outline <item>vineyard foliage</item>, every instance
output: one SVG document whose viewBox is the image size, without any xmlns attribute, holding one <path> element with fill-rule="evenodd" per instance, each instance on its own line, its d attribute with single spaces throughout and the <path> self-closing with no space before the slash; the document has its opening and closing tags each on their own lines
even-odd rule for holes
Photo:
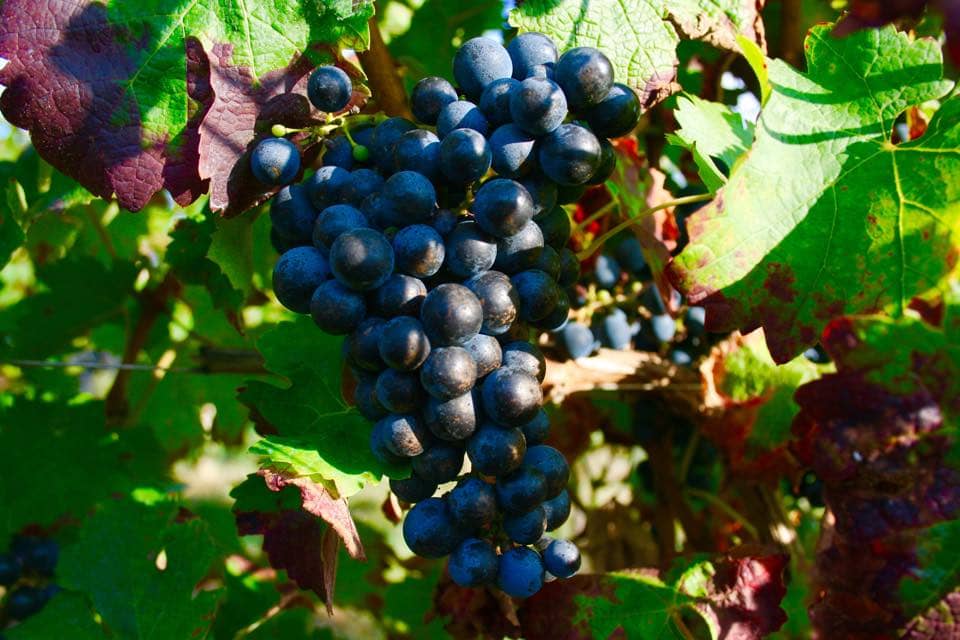
<svg viewBox="0 0 960 640">
<path fill-rule="evenodd" d="M 2 0 L 0 18 L 0 344 L 0 637 L 8 640 L 236 638 L 603 638 L 658 639 L 948 638 L 960 636 L 960 303 L 960 127 L 958 3 L 791 0 L 523 0 L 277 0 L 266 2 L 191 0 Z M 279 189 L 254 180 L 249 155 L 259 141 L 280 133 L 300 149 L 305 175 L 325 162 L 343 119 L 317 110 L 307 98 L 307 79 L 318 64 L 335 64 L 352 80 L 349 118 L 412 117 L 406 95 L 423 75 L 453 79 L 452 58 L 462 43 L 483 34 L 504 41 L 534 30 L 567 48 L 600 48 L 643 107 L 639 127 L 613 143 L 617 169 L 565 207 L 581 272 L 567 326 L 587 326 L 586 357 L 576 357 L 567 330 L 534 334 L 548 361 L 543 393 L 552 424 L 548 442 L 570 462 L 571 517 L 555 534 L 578 543 L 584 560 L 579 576 L 549 582 L 530 599 L 455 585 L 443 562 L 413 556 L 398 526 L 406 508 L 387 483 L 410 475 L 409 465 L 386 463 L 370 451 L 371 425 L 354 406 L 358 386 L 346 363 L 341 340 L 281 306 L 272 290 L 271 200 Z M 55 571 L 30 567 L 6 581 L 3 563 L 24 539 L 56 541 Z M 15 595 L 24 588 L 43 595 L 39 611 L 15 616 Z M 625 348 L 612 348 L 614 316 L 625 311 L 631 322 Z"/>
</svg>

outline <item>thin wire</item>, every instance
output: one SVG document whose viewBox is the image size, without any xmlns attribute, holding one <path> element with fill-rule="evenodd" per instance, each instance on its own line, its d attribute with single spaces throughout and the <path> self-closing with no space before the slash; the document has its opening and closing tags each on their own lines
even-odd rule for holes
<svg viewBox="0 0 960 640">
<path fill-rule="evenodd" d="M 0 361 L 0 365 L 10 365 L 20 367 L 49 368 L 77 368 L 101 370 L 121 370 L 155 372 L 175 372 L 182 373 L 197 372 L 196 368 L 184 367 L 171 367 L 167 368 L 152 365 L 130 364 L 90 363 L 77 363 L 43 360 L 30 360 L 8 360 Z"/>
</svg>

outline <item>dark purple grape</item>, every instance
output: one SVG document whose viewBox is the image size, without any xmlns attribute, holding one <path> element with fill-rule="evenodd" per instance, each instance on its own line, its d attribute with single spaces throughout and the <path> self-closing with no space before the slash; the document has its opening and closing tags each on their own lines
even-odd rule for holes
<svg viewBox="0 0 960 640">
<path fill-rule="evenodd" d="M 425 221 L 430 218 L 436 206 L 436 192 L 430 180 L 420 173 L 409 171 L 401 171 L 391 176 L 385 183 L 381 193 L 382 197 L 399 215 L 404 224 L 408 224 Z"/>
<path fill-rule="evenodd" d="M 559 59 L 555 68 L 555 80 L 562 88 L 572 111 L 579 113 L 601 103 L 609 94 L 613 85 L 614 76 L 612 66 L 608 58 L 600 51 L 591 47 L 576 47 L 565 52 Z"/>
<path fill-rule="evenodd" d="M 367 317 L 359 325 L 350 335 L 345 342 L 348 363 L 363 370 L 377 373 L 383 370 L 386 366 L 379 353 L 379 345 L 385 323 L 384 319 L 377 317 Z"/>
<path fill-rule="evenodd" d="M 338 204 L 330 206 L 323 210 L 317 218 L 312 231 L 312 240 L 314 245 L 322 251 L 328 251 L 336 239 L 345 232 L 363 228 L 369 228 L 368 221 L 362 212 L 348 204 Z"/>
<path fill-rule="evenodd" d="M 393 148 L 395 144 L 403 134 L 416 128 L 415 124 L 402 117 L 391 117 L 375 126 L 369 146 L 370 157 L 376 159 L 377 165 L 381 171 L 387 174 L 392 173 L 395 169 L 393 164 L 394 160 Z"/>
<path fill-rule="evenodd" d="M 439 209 L 430 221 L 430 223 L 441 236 L 446 237 L 454 230 L 459 221 L 457 213 L 449 209 Z"/>
<path fill-rule="evenodd" d="M 295 183 L 280 190 L 271 202 L 270 217 L 272 227 L 282 238 L 296 246 L 311 244 L 314 221 L 317 217 L 317 212 L 312 205 L 303 186 Z"/>
<path fill-rule="evenodd" d="M 325 139 L 322 157 L 322 166 L 337 166 L 349 171 L 354 166 L 353 146 L 347 138 L 343 135 L 337 135 Z"/>
<path fill-rule="evenodd" d="M 561 267 L 560 257 L 556 250 L 550 246 L 545 246 L 536 261 L 530 265 L 530 268 L 539 270 L 546 273 L 555 280 L 559 279 Z M 564 295 L 561 289 L 561 296 Z"/>
<path fill-rule="evenodd" d="M 422 365 L 426 360 L 431 352 L 431 346 L 423 327 L 418 319 L 408 316 L 398 316 L 388 321 L 382 328 L 379 345 L 379 354 L 383 361 L 390 367 L 399 371 L 413 371 Z"/>
<path fill-rule="evenodd" d="M 490 83 L 484 90 L 478 105 L 490 125 L 496 127 L 511 121 L 510 106 L 510 94 L 520 83 L 512 78 L 501 78 Z"/>
<path fill-rule="evenodd" d="M 492 157 L 491 151 L 486 139 L 483 135 L 472 129 L 456 129 L 446 136 L 440 146 L 440 167 L 445 178 L 452 184 L 461 185 L 471 184 L 484 176 L 491 167 Z"/>
<path fill-rule="evenodd" d="M 433 181 L 439 177 L 440 167 L 440 140 L 433 132 L 423 129 L 416 129 L 404 133 L 393 146 L 394 158 L 394 166 L 397 171 L 413 171 L 421 174 Z"/>
<path fill-rule="evenodd" d="M 521 372 L 534 377 L 541 383 L 546 375 L 546 360 L 544 355 L 538 347 L 525 340 L 517 340 L 504 345 L 502 349 L 502 367 Z"/>
<path fill-rule="evenodd" d="M 591 128 L 598 137 L 609 138 L 615 138 L 629 134 L 639 123 L 641 109 L 639 101 L 634 91 L 625 85 L 616 83 L 612 87 L 604 99 L 585 113 L 585 117 Z"/>
<path fill-rule="evenodd" d="M 475 531 L 492 523 L 497 516 L 496 494 L 493 486 L 476 477 L 468 477 L 459 481 L 456 487 L 447 494 L 448 507 L 452 517 L 463 530 L 470 531 Z"/>
<path fill-rule="evenodd" d="M 329 259 L 331 272 L 344 285 L 358 291 L 368 291 L 382 286 L 390 276 L 394 267 L 394 253 L 389 241 L 380 233 L 372 229 L 361 228 L 345 232 L 338 236 L 331 246 Z"/>
<path fill-rule="evenodd" d="M 505 179 L 495 179 L 485 183 L 476 193 L 471 209 L 477 224 L 486 232 L 498 238 L 506 237 L 518 233 L 533 217 L 533 201 L 528 191 L 516 181 Z"/>
<path fill-rule="evenodd" d="M 401 315 L 414 316 L 419 316 L 420 307 L 427 293 L 427 289 L 424 283 L 417 278 L 402 274 L 394 274 L 373 293 L 373 307 L 378 314 L 386 318 L 390 318 Z"/>
<path fill-rule="evenodd" d="M 426 391 L 432 396 L 440 400 L 449 400 L 467 393 L 472 389 L 477 377 L 477 368 L 475 362 L 467 350 L 461 347 L 441 347 L 432 351 L 420 371 L 420 381 Z"/>
<path fill-rule="evenodd" d="M 426 447 L 430 446 L 432 438 L 429 432 L 415 415 L 409 414 L 403 415 L 393 414 L 383 418 L 374 424 L 371 438 L 372 442 L 381 443 L 394 455 L 404 458 L 410 458 L 423 454 Z"/>
<path fill-rule="evenodd" d="M 423 414 L 424 420 L 431 432 L 440 439 L 448 441 L 461 441 L 471 436 L 475 431 L 478 421 L 478 407 L 474 398 L 474 394 L 470 392 L 450 400 L 442 401 L 431 397 L 427 402 Z"/>
<path fill-rule="evenodd" d="M 419 410 L 423 401 L 424 394 L 417 375 L 414 373 L 402 372 L 392 369 L 386 369 L 377 377 L 376 388 L 376 396 L 379 403 L 391 413 L 403 414 L 412 413 Z"/>
<path fill-rule="evenodd" d="M 497 128 L 490 137 L 489 142 L 491 153 L 491 166 L 499 175 L 509 178 L 517 178 L 530 172 L 536 164 L 536 139 L 511 122 Z"/>
<path fill-rule="evenodd" d="M 397 232 L 392 242 L 397 270 L 412 276 L 420 278 L 427 278 L 436 274 L 444 262 L 445 254 L 444 240 L 433 227 L 423 224 L 416 224 L 404 228 Z"/>
<path fill-rule="evenodd" d="M 549 419 L 545 411 L 541 409 L 534 418 L 522 426 L 521 428 L 528 446 L 541 445 L 548 435 L 550 426 Z"/>
<path fill-rule="evenodd" d="M 546 480 L 542 473 L 535 469 L 522 466 L 520 468 L 505 476 L 498 478 L 496 488 L 499 506 L 508 513 L 526 513 L 544 501 L 546 493 Z"/>
<path fill-rule="evenodd" d="M 480 109 L 472 102 L 464 100 L 458 100 L 447 105 L 441 110 L 436 127 L 438 136 L 443 139 L 454 130 L 464 128 L 474 130 L 484 136 L 488 134 L 490 126 Z"/>
<path fill-rule="evenodd" d="M 458 476 L 463 465 L 464 454 L 463 449 L 452 444 L 438 442 L 433 444 L 421 454 L 412 459 L 412 464 L 414 472 L 423 479 L 440 484 L 454 480 Z"/>
<path fill-rule="evenodd" d="M 567 579 L 576 574 L 580 567 L 581 563 L 580 551 L 575 544 L 567 540 L 558 539 L 551 542 L 543 552 L 542 556 L 545 568 L 552 575 L 561 579 Z"/>
<path fill-rule="evenodd" d="M 321 211 L 332 205 L 339 204 L 342 200 L 343 191 L 350 181 L 350 172 L 338 166 L 325 166 L 319 168 L 304 184 L 310 201 L 317 210 Z"/>
<path fill-rule="evenodd" d="M 487 376 L 482 387 L 483 407 L 486 414 L 499 425 L 510 427 L 520 426 L 532 419 L 543 404 L 542 390 L 538 381 L 535 377 L 520 371 L 501 367 Z"/>
<path fill-rule="evenodd" d="M 625 313 L 620 308 L 615 308 L 612 312 L 604 317 L 602 321 L 603 332 L 607 345 L 616 350 L 626 350 L 630 349 L 634 332 Z"/>
<path fill-rule="evenodd" d="M 471 462 L 473 469 L 484 475 L 493 476 L 502 476 L 520 468 L 526 449 L 525 437 L 519 429 L 505 429 L 495 425 L 488 423 L 480 426 L 467 442 L 467 454 Z"/>
<path fill-rule="evenodd" d="M 593 174 L 586 184 L 597 185 L 602 184 L 611 177 L 616 167 L 616 153 L 611 143 L 603 137 L 598 140 L 601 152 L 599 163 Z"/>
<path fill-rule="evenodd" d="M 487 271 L 469 279 L 464 283 L 475 295 L 480 302 L 482 309 L 483 319 L 481 330 L 484 334 L 496 336 L 505 333 L 510 327 L 517 317 L 519 305 L 519 297 L 510 278 L 501 272 L 493 271 Z"/>
<path fill-rule="evenodd" d="M 431 497 L 436 491 L 438 487 L 437 483 L 427 481 L 412 473 L 409 478 L 399 479 L 390 479 L 389 484 L 392 492 L 401 500 L 408 503 L 417 503 Z"/>
<path fill-rule="evenodd" d="M 611 289 L 615 287 L 620 280 L 622 273 L 620 266 L 616 260 L 611 256 L 607 254 L 600 254 L 597 258 L 594 268 L 594 277 L 598 285 L 604 289 Z"/>
<path fill-rule="evenodd" d="M 307 86 L 307 95 L 312 105 L 321 111 L 332 113 L 343 110 L 351 99 L 353 88 L 349 76 L 341 69 L 332 65 L 325 65 L 317 68 L 310 75 Z"/>
<path fill-rule="evenodd" d="M 526 270 L 513 276 L 512 280 L 520 299 L 519 319 L 529 322 L 535 322 L 541 320 L 550 314 L 556 306 L 560 297 L 560 291 L 555 282 L 549 275 L 542 271 L 536 270 Z"/>
<path fill-rule="evenodd" d="M 571 500 L 568 492 L 565 490 L 554 498 L 543 502 L 543 507 L 547 517 L 547 531 L 551 531 L 559 528 L 568 519 L 571 509 Z"/>
<path fill-rule="evenodd" d="M 330 273 L 328 262 L 316 248 L 311 247 L 296 247 L 284 253 L 274 267 L 272 280 L 274 292 L 281 304 L 296 313 L 308 313 L 310 309 L 310 299 L 316 289 L 326 280 Z"/>
<path fill-rule="evenodd" d="M 474 221 L 464 221 L 458 223 L 454 229 L 446 238 L 446 268 L 454 275 L 461 278 L 466 278 L 483 273 L 492 268 L 496 258 L 497 245 L 496 240 L 487 234 Z"/>
<path fill-rule="evenodd" d="M 542 136 L 556 129 L 564 120 L 567 114 L 567 101 L 559 85 L 548 79 L 539 77 L 529 77 L 521 82 L 519 86 L 510 95 L 510 112 L 514 123 L 523 130 L 534 136 Z"/>
<path fill-rule="evenodd" d="M 421 319 L 432 344 L 436 346 L 459 346 L 464 344 L 479 332 L 483 322 L 483 310 L 477 297 L 466 287 L 456 284 L 441 284 L 428 293 L 421 307 Z"/>
<path fill-rule="evenodd" d="M 571 358 L 577 359 L 590 356 L 597 349 L 599 345 L 590 328 L 578 322 L 570 322 L 564 328 L 562 332 L 562 338 L 565 349 Z"/>
<path fill-rule="evenodd" d="M 489 84 L 498 79 L 512 77 L 513 67 L 510 56 L 501 44 L 491 38 L 477 37 L 466 41 L 456 53 L 453 64 L 453 72 L 457 83 L 467 96 L 474 100 L 479 99 L 483 91 Z"/>
<path fill-rule="evenodd" d="M 543 586 L 545 578 L 545 572 L 542 560 L 537 552 L 526 547 L 516 547 L 507 550 L 500 556 L 497 573 L 497 585 L 503 592 L 512 597 L 525 598 L 536 594 Z"/>
<path fill-rule="evenodd" d="M 533 219 L 537 220 L 547 212 L 551 211 L 557 205 L 557 185 L 538 172 L 537 172 L 519 181 L 530 194 L 533 200 L 535 214 Z"/>
<path fill-rule="evenodd" d="M 416 504 L 407 515 L 403 524 L 403 535 L 405 543 L 415 554 L 428 558 L 439 558 L 450 554 L 458 547 L 464 537 L 451 518 L 444 500 L 430 497 Z"/>
<path fill-rule="evenodd" d="M 485 335 L 481 333 L 474 337 L 463 346 L 470 354 L 476 365 L 477 371 L 476 378 L 480 379 L 496 369 L 501 365 L 502 350 L 500 344 L 495 337 Z"/>
<path fill-rule="evenodd" d="M 562 287 L 571 287 L 579 280 L 580 274 L 580 262 L 575 253 L 567 247 L 559 251 L 560 263 L 560 270 L 557 279 L 558 285 Z"/>
<path fill-rule="evenodd" d="M 468 538 L 457 547 L 450 556 L 448 567 L 448 571 L 453 582 L 461 587 L 470 588 L 480 587 L 492 583 L 496 580 L 499 562 L 496 552 L 490 542 L 477 538 Z"/>
<path fill-rule="evenodd" d="M 565 489 L 569 479 L 570 469 L 562 453 L 552 447 L 545 445 L 538 445 L 528 447 L 523 463 L 526 466 L 534 468 L 544 474 L 546 481 L 546 499 L 552 499 Z"/>
<path fill-rule="evenodd" d="M 497 255 L 494 268 L 507 274 L 513 274 L 526 269 L 533 268 L 542 253 L 544 246 L 544 236 L 538 224 L 531 220 L 516 234 L 497 240 Z"/>
<path fill-rule="evenodd" d="M 342 199 L 356 207 L 360 207 L 366 198 L 381 191 L 383 187 L 384 181 L 380 174 L 373 170 L 365 168 L 360 168 L 351 172 L 348 181 L 340 190 L 340 195 Z"/>
<path fill-rule="evenodd" d="M 646 266 L 646 262 L 643 253 L 643 248 L 639 240 L 635 236 L 631 235 L 625 238 L 617 247 L 615 253 L 617 261 L 629 272 L 636 275 L 642 272 Z"/>
<path fill-rule="evenodd" d="M 255 179 L 262 184 L 276 186 L 289 184 L 295 179 L 300 170 L 301 162 L 299 150 L 295 144 L 284 138 L 266 138 L 257 144 L 250 156 L 250 166 Z"/>
<path fill-rule="evenodd" d="M 546 530 L 546 516 L 543 507 L 538 505 L 532 510 L 522 514 L 508 514 L 503 521 L 503 529 L 512 541 L 519 544 L 534 544 L 542 537 Z"/>
<path fill-rule="evenodd" d="M 453 86 L 445 79 L 433 76 L 421 79 L 414 87 L 411 94 L 411 109 L 416 119 L 428 125 L 435 125 L 440 112 L 446 105 L 457 100 L 458 96 Z"/>
<path fill-rule="evenodd" d="M 376 376 L 368 376 L 359 378 L 354 394 L 356 405 L 361 414 L 368 420 L 375 421 L 389 414 L 389 413 L 380 403 L 376 395 Z"/>
<path fill-rule="evenodd" d="M 528 32 L 517 35 L 508 45 L 507 50 L 513 64 L 513 77 L 518 80 L 522 80 L 528 77 L 540 67 L 544 65 L 554 65 L 558 58 L 558 52 L 555 43 L 547 36 L 537 32 Z"/>
<path fill-rule="evenodd" d="M 535 221 L 542 229 L 545 244 L 559 251 L 567 246 L 570 238 L 572 229 L 570 218 L 565 209 L 560 206 L 556 206 L 545 214 Z"/>
<path fill-rule="evenodd" d="M 559 288 L 557 301 L 554 307 L 548 315 L 541 319 L 532 323 L 534 327 L 547 331 L 554 332 L 560 330 L 567 324 L 570 307 L 570 299 L 566 292 Z"/>
<path fill-rule="evenodd" d="M 600 165 L 602 152 L 601 146 L 594 134 L 579 124 L 563 124 L 542 139 L 538 154 L 538 161 L 543 172 L 553 181 L 561 185 L 580 185 L 586 183 L 595 173 Z"/>
</svg>

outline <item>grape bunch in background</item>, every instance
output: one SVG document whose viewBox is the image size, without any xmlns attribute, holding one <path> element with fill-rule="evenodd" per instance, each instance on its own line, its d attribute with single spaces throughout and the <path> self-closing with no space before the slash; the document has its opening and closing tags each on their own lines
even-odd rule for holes
<svg viewBox="0 0 960 640">
<path fill-rule="evenodd" d="M 546 360 L 530 339 L 535 330 L 557 330 L 567 322 L 570 303 L 567 291 L 579 278 L 579 260 L 567 247 L 572 225 L 562 204 L 576 201 L 588 185 L 602 183 L 615 169 L 615 156 L 608 138 L 628 134 L 638 123 L 640 105 L 632 89 L 614 83 L 611 63 L 599 50 L 580 46 L 560 56 L 553 42 L 541 33 L 516 36 L 506 48 L 489 38 L 467 40 L 452 64 L 458 88 L 440 77 L 423 78 L 413 89 L 410 106 L 419 124 L 399 117 L 346 116 L 339 134 L 327 139 L 321 167 L 297 184 L 290 184 L 301 171 L 297 146 L 281 137 L 263 140 L 252 153 L 252 172 L 263 184 L 285 185 L 272 204 L 273 241 L 281 256 L 274 270 L 274 293 L 289 310 L 308 314 L 324 332 L 345 336 L 343 355 L 356 380 L 355 402 L 360 412 L 374 423 L 371 440 L 372 453 L 384 462 L 410 464 L 411 477 L 389 483 L 397 498 L 413 505 L 403 524 L 404 540 L 415 553 L 430 558 L 448 556 L 451 580 L 464 587 L 495 585 L 513 597 L 534 595 L 548 578 L 570 578 L 580 567 L 580 553 L 573 543 L 544 535 L 562 525 L 570 513 L 569 466 L 560 451 L 543 444 L 549 429 L 541 388 Z M 317 68 L 308 83 L 308 97 L 318 109 L 336 113 L 348 105 L 352 89 L 348 75 L 334 66 Z M 437 498 L 440 486 L 453 486 Z M 466 457 L 470 471 L 462 475 Z"/>
<path fill-rule="evenodd" d="M 59 547 L 56 541 L 46 538 L 31 536 L 15 536 L 6 553 L 0 553 L 0 593 L 4 593 L 0 599 L 0 629 L 8 622 L 21 621 L 39 612 L 61 588 L 51 581 L 55 571 L 59 556 Z"/>
</svg>

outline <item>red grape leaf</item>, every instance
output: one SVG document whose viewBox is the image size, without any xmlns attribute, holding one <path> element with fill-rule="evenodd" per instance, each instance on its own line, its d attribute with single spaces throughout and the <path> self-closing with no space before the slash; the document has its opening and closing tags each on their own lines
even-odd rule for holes
<svg viewBox="0 0 960 640">
<path fill-rule="evenodd" d="M 310 3 L 288 0 L 265 3 L 195 1 L 174 7 L 161 0 L 104 3 L 91 0 L 7 0 L 0 8 L 0 56 L 9 61 L 0 73 L 0 83 L 7 87 L 0 101 L 0 109 L 11 123 L 29 130 L 39 155 L 100 197 L 115 197 L 123 207 L 138 211 L 161 189 L 168 189 L 179 203 L 188 204 L 207 189 L 206 179 L 220 174 L 201 171 L 198 166 L 202 144 L 201 123 L 221 99 L 211 77 L 221 78 L 221 63 L 245 70 L 255 85 L 281 74 L 313 44 L 342 42 L 360 49 L 366 46 L 366 23 L 373 10 L 371 1 L 343 3 L 332 0 Z M 203 51 L 218 53 L 212 66 Z"/>
<path fill-rule="evenodd" d="M 955 236 L 960 220 L 957 193 L 949 188 L 960 176 L 960 98 L 945 99 L 922 138 L 897 145 L 891 143 L 891 132 L 896 118 L 910 106 L 945 96 L 953 84 L 944 79 L 940 49 L 931 39 L 913 39 L 890 28 L 859 32 L 838 41 L 826 25 L 813 28 L 806 42 L 809 72 L 801 73 L 778 60 L 768 62 L 772 93 L 764 108 L 753 145 L 713 201 L 687 220 L 691 242 L 670 265 L 670 275 L 692 303 L 707 307 L 707 328 L 716 332 L 739 329 L 745 333 L 762 326 L 774 361 L 784 363 L 815 343 L 825 324 L 840 315 L 881 311 L 901 315 L 913 297 L 933 289 L 958 261 Z"/>
<path fill-rule="evenodd" d="M 688 638 L 690 631 L 678 625 L 689 626 L 688 615 L 706 625 L 712 638 L 751 640 L 761 638 L 779 629 L 787 617 L 779 605 L 786 592 L 783 573 L 787 563 L 787 555 L 761 550 L 744 548 L 712 560 L 697 561 L 682 571 L 677 570 L 659 578 L 654 570 L 631 570 L 599 575 L 581 575 L 570 579 L 550 582 L 537 594 L 521 603 L 518 612 L 524 639 L 571 640 L 591 638 Z"/>
<path fill-rule="evenodd" d="M 810 611 L 815 625 L 827 637 L 866 638 L 889 637 L 890 632 L 937 603 L 960 579 L 960 567 L 955 560 L 960 543 L 960 474 L 955 430 L 960 413 L 960 347 L 955 322 L 960 305 L 950 296 L 947 301 L 943 328 L 933 327 L 916 318 L 843 317 L 830 323 L 821 342 L 836 362 L 838 372 L 802 386 L 795 397 L 802 410 L 794 422 L 795 452 L 800 460 L 813 468 L 823 483 L 828 511 L 817 556 L 819 598 Z"/>
</svg>

